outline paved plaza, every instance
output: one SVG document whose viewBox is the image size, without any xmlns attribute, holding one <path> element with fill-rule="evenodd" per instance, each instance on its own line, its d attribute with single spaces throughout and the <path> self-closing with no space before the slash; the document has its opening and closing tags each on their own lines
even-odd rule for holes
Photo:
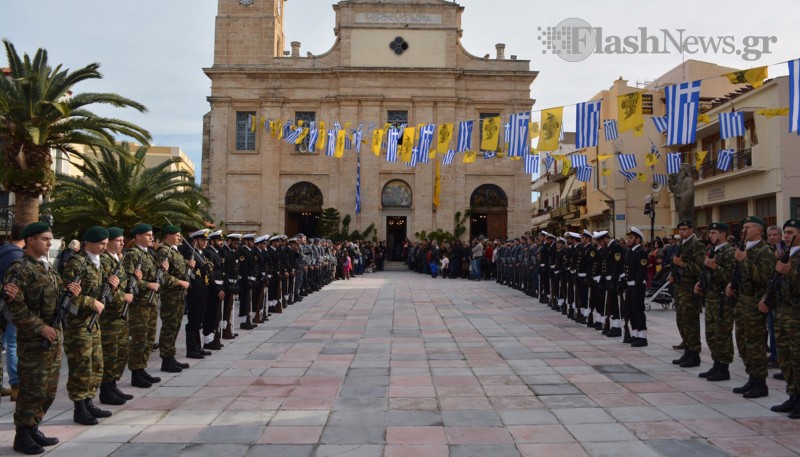
<svg viewBox="0 0 800 457">
<path fill-rule="evenodd" d="M 59 394 L 41 429 L 63 441 L 47 453 L 53 456 L 272 456 L 281 457 L 586 456 L 787 456 L 800 451 L 800 424 L 768 409 L 786 398 L 783 383 L 769 379 L 770 397 L 748 401 L 730 390 L 743 383 L 744 371 L 740 361 L 731 366 L 732 381 L 710 384 L 696 375 L 710 366 L 706 348 L 700 368 L 682 369 L 670 363 L 681 354 L 670 347 L 679 341 L 672 310 L 654 309 L 648 313 L 649 347 L 636 349 L 566 319 L 518 291 L 490 282 L 436 279 L 403 271 L 371 274 L 333 283 L 254 330 L 245 332 L 206 360 L 191 360 L 192 367 L 177 375 L 160 372 L 157 353 L 152 354 L 150 373 L 164 380 L 150 389 L 132 389 L 128 372 L 120 386 L 137 397 L 122 407 L 109 407 L 115 414 L 92 428 L 72 423 L 72 405 L 65 392 L 66 368 L 64 364 Z M 0 411 L 0 455 L 12 455 L 13 428 L 9 398 L 4 396 Z M 179 354 L 184 354 L 181 334 Z"/>
</svg>

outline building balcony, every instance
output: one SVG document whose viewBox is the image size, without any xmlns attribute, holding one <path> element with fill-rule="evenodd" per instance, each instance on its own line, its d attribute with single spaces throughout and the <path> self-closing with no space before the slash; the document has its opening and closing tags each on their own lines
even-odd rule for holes
<svg viewBox="0 0 800 457">
<path fill-rule="evenodd" d="M 581 187 L 577 189 L 574 189 L 571 193 L 567 198 L 567 203 L 576 204 L 582 203 L 586 202 L 586 187 Z"/>
<path fill-rule="evenodd" d="M 718 160 L 705 160 L 698 171 L 694 166 L 691 170 L 694 181 L 702 181 L 748 169 L 753 167 L 752 149 L 745 149 L 734 154 L 731 167 L 727 170 L 721 170 L 717 168 L 717 164 Z"/>
<path fill-rule="evenodd" d="M 539 226 L 548 222 L 552 220 L 551 213 L 548 209 L 543 210 L 539 210 L 532 218 L 531 222 L 532 226 Z"/>
</svg>

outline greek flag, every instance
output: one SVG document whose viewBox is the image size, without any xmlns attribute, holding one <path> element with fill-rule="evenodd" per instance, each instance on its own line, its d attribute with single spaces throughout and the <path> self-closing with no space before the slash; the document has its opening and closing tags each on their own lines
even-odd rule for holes
<svg viewBox="0 0 800 457">
<path fill-rule="evenodd" d="M 675 85 L 667 86 L 665 90 L 666 96 L 668 125 L 667 132 L 667 145 L 672 145 L 691 144 L 695 142 L 696 134 L 701 80 L 683 83 Z"/>
<path fill-rule="evenodd" d="M 348 132 L 345 136 L 344 147 L 346 150 L 351 150 L 352 148 L 352 142 L 351 138 L 352 132 Z"/>
<path fill-rule="evenodd" d="M 361 165 L 360 154 L 357 154 L 357 163 L 356 186 L 356 192 L 355 209 L 356 215 L 360 214 L 361 210 L 361 185 L 360 187 L 361 179 Z"/>
<path fill-rule="evenodd" d="M 510 121 L 510 134 L 508 154 L 509 157 L 521 157 L 529 152 L 530 147 L 529 136 L 530 112 L 521 112 L 523 113 L 512 114 Z"/>
<path fill-rule="evenodd" d="M 585 182 L 590 182 L 592 177 L 593 167 L 589 166 L 585 166 L 578 169 L 576 173 L 578 181 Z"/>
<path fill-rule="evenodd" d="M 327 141 L 326 156 L 330 157 L 334 157 L 335 153 L 336 142 L 336 137 L 337 135 L 336 130 L 327 130 Z"/>
<path fill-rule="evenodd" d="M 617 124 L 616 120 L 605 120 L 604 123 L 605 141 L 612 141 L 618 139 L 618 131 Z"/>
<path fill-rule="evenodd" d="M 504 142 L 508 145 L 509 141 L 511 133 L 511 124 L 512 123 L 508 122 L 505 124 L 504 137 Z"/>
<path fill-rule="evenodd" d="M 456 152 L 462 152 L 467 151 L 471 149 L 471 145 L 472 135 L 474 124 L 474 120 L 464 121 L 459 123 L 459 131 L 458 136 L 457 147 Z"/>
<path fill-rule="evenodd" d="M 295 129 L 290 131 L 288 135 L 284 137 L 284 141 L 288 144 L 294 144 L 299 137 L 302 131 L 302 127 L 298 127 Z"/>
<path fill-rule="evenodd" d="M 626 171 L 632 168 L 636 168 L 637 164 L 634 154 L 630 154 L 620 153 L 617 157 L 619 162 L 620 170 Z"/>
<path fill-rule="evenodd" d="M 539 155 L 527 154 L 525 157 L 525 161 L 524 170 L 525 174 L 530 175 L 539 173 L 539 169 L 540 157 Z"/>
<path fill-rule="evenodd" d="M 667 127 L 668 125 L 666 116 L 659 116 L 655 117 L 652 117 L 652 120 L 656 128 L 659 133 L 663 133 L 667 131 Z"/>
<path fill-rule="evenodd" d="M 790 97 L 789 104 L 789 132 L 795 132 L 800 136 L 800 59 L 796 59 L 789 62 Z"/>
<path fill-rule="evenodd" d="M 430 162 L 428 158 L 430 151 L 431 146 L 434 136 L 435 124 L 430 124 L 423 126 L 420 130 L 420 137 L 418 143 L 418 161 L 426 164 Z"/>
<path fill-rule="evenodd" d="M 406 163 L 404 164 L 408 167 L 416 167 L 418 160 L 418 156 L 419 150 L 417 147 L 413 147 L 415 148 L 412 148 L 411 161 Z"/>
<path fill-rule="evenodd" d="M 744 113 L 740 112 L 734 112 L 730 113 L 720 113 L 719 116 L 720 134 L 722 139 L 727 139 L 727 138 L 744 136 L 745 131 L 744 122 Z"/>
<path fill-rule="evenodd" d="M 403 129 L 401 128 L 390 128 L 388 132 L 387 143 L 387 162 L 396 162 L 398 157 L 398 142 L 402 135 Z"/>
<path fill-rule="evenodd" d="M 443 165 L 451 165 L 453 162 L 455 155 L 455 150 L 449 150 L 445 155 L 442 162 Z"/>
<path fill-rule="evenodd" d="M 340 129 L 341 131 L 341 126 L 339 122 L 334 122 L 334 130 L 338 132 Z"/>
<path fill-rule="evenodd" d="M 682 161 L 682 153 L 667 153 L 667 174 L 675 174 L 679 172 L 681 167 Z"/>
<path fill-rule="evenodd" d="M 361 146 L 362 142 L 363 132 L 362 128 L 357 129 L 353 134 L 353 141 L 355 144 L 355 151 L 360 154 L 361 150 Z"/>
<path fill-rule="evenodd" d="M 283 128 L 283 132 L 282 137 L 285 137 L 291 134 L 291 122 L 288 122 L 284 124 Z"/>
<path fill-rule="evenodd" d="M 626 178 L 626 182 L 629 182 L 637 178 L 637 173 L 626 171 L 624 171 L 620 170 L 620 173 Z"/>
<path fill-rule="evenodd" d="M 571 160 L 571 164 L 572 168 L 576 168 L 577 169 L 583 167 L 587 167 L 588 165 L 587 160 L 587 156 L 585 155 L 579 154 L 575 154 L 570 156 Z"/>
<path fill-rule="evenodd" d="M 653 177 L 654 182 L 659 184 L 663 186 L 667 186 L 668 184 L 668 179 L 666 174 L 654 174 Z"/>
<path fill-rule="evenodd" d="M 582 149 L 597 146 L 598 140 L 599 119 L 600 113 L 601 101 L 591 101 L 577 104 L 576 133 L 576 149 Z"/>
<path fill-rule="evenodd" d="M 555 159 L 553 159 L 553 157 L 548 154 L 547 153 L 545 161 L 546 171 L 550 172 L 549 171 L 553 164 Z M 558 170 L 554 170 L 553 173 L 556 173 L 557 171 Z"/>
<path fill-rule="evenodd" d="M 650 150 L 652 154 L 655 154 L 656 158 L 660 159 L 660 152 L 658 148 L 652 140 L 650 140 L 651 146 L 651 150 Z"/>
<path fill-rule="evenodd" d="M 484 151 L 483 154 L 483 158 L 486 159 L 491 159 L 496 157 L 497 155 L 497 153 L 493 151 Z"/>
<path fill-rule="evenodd" d="M 312 128 L 309 132 L 308 148 L 308 152 L 311 153 L 315 152 L 315 148 L 317 140 L 319 135 L 319 131 L 316 129 Z"/>
<path fill-rule="evenodd" d="M 734 150 L 730 149 L 725 149 L 720 151 L 717 160 L 716 168 L 723 171 L 727 171 L 731 169 L 734 154 Z"/>
</svg>

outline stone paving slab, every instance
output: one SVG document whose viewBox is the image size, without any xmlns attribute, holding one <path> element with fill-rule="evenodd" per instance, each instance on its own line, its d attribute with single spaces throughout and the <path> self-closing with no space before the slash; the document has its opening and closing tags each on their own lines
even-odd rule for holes
<svg viewBox="0 0 800 457">
<path fill-rule="evenodd" d="M 731 366 L 732 380 L 713 384 L 696 377 L 709 366 L 706 349 L 702 367 L 681 370 L 670 362 L 680 354 L 670 348 L 679 338 L 672 310 L 655 309 L 648 313 L 649 347 L 636 349 L 569 320 L 515 290 L 489 282 L 436 279 L 403 271 L 372 274 L 334 283 L 251 331 L 239 331 L 240 336 L 206 359 L 188 361 L 192 367 L 179 374 L 160 373 L 157 353 L 152 354 L 149 372 L 164 379 L 149 389 L 132 389 L 128 373 L 119 386 L 137 397 L 123 406 L 107 407 L 115 414 L 94 427 L 76 426 L 65 390 L 66 361 L 57 397 L 41 428 L 62 441 L 47 451 L 52 456 L 284 456 L 288 457 L 563 456 L 772 456 L 799 455 L 800 424 L 768 410 L 785 399 L 783 383 L 769 379 L 770 397 L 750 401 L 730 392 L 746 379 L 741 360 Z M 13 455 L 12 402 L 0 403 L 0 455 Z M 183 352 L 183 335 L 178 335 L 178 359 Z"/>
</svg>

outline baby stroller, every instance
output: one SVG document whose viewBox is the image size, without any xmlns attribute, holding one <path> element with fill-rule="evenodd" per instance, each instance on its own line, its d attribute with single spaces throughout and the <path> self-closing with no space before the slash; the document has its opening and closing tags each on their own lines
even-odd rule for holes
<svg viewBox="0 0 800 457">
<path fill-rule="evenodd" d="M 645 307 L 646 311 L 650 311 L 654 303 L 660 305 L 664 309 L 669 309 L 671 306 L 674 311 L 676 308 L 676 303 L 672 293 L 672 289 L 671 285 L 667 279 L 671 270 L 670 266 L 665 266 L 654 276 L 650 286 L 645 293 Z"/>
</svg>

